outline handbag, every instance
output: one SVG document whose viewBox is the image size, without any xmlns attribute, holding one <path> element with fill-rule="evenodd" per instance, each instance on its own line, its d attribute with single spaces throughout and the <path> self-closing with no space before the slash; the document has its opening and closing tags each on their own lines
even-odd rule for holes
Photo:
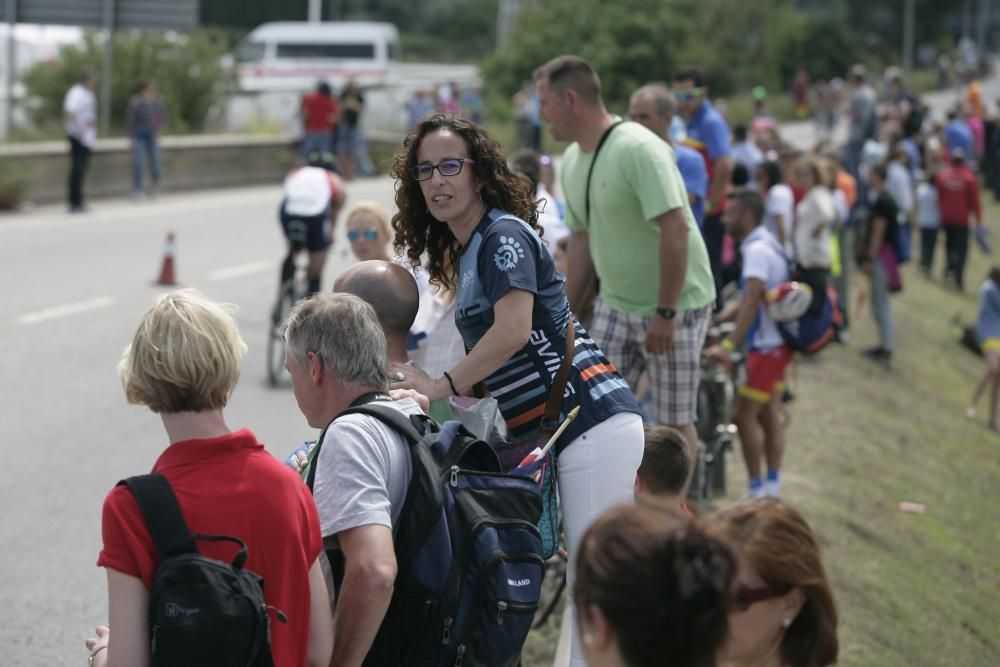
<svg viewBox="0 0 1000 667">
<path fill-rule="evenodd" d="M 515 468 L 537 447 L 543 447 L 559 427 L 564 393 L 570 376 L 575 348 L 575 331 L 573 314 L 569 314 L 567 323 L 566 344 L 564 356 L 550 388 L 538 435 L 524 440 L 493 446 L 506 473 Z M 538 526 L 542 541 L 542 557 L 547 559 L 553 556 L 558 548 L 560 535 L 557 479 L 556 448 L 552 448 L 546 455 L 540 467 L 539 485 L 541 490 L 542 510 Z"/>
</svg>

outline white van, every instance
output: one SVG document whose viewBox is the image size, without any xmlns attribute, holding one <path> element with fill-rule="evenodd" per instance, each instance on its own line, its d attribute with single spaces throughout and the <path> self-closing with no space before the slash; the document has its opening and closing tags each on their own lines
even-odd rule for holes
<svg viewBox="0 0 1000 667">
<path fill-rule="evenodd" d="M 395 26 L 388 23 L 364 22 L 276 22 L 263 24 L 252 31 L 237 49 L 236 56 L 240 86 L 246 92 L 277 90 L 305 90 L 315 86 L 316 80 L 323 79 L 337 86 L 353 76 L 362 85 L 383 82 L 399 60 L 399 36 Z"/>
<path fill-rule="evenodd" d="M 367 130 L 389 130 L 394 132 L 406 129 L 405 103 L 417 89 L 433 90 L 449 81 L 460 88 L 482 85 L 480 71 L 475 65 L 410 63 L 401 63 L 398 30 L 393 24 L 376 22 L 274 22 L 260 25 L 249 34 L 236 50 L 235 57 L 241 94 L 231 98 L 228 116 L 230 127 L 236 129 L 276 122 L 292 134 L 298 134 L 298 106 L 301 95 L 313 89 L 320 80 L 328 82 L 337 94 L 349 78 L 354 78 L 365 95 L 366 109 L 362 122 Z"/>
</svg>

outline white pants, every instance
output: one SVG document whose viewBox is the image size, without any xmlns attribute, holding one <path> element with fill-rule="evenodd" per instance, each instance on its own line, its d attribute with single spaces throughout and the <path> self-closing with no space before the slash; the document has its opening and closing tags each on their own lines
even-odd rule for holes
<svg viewBox="0 0 1000 667">
<path fill-rule="evenodd" d="M 607 509 L 620 504 L 633 502 L 635 474 L 641 462 L 644 449 L 644 431 L 641 416 L 634 413 L 619 413 L 586 431 L 568 445 L 558 456 L 558 482 L 569 561 L 567 571 L 568 590 L 567 605 L 573 606 L 572 590 L 575 579 L 575 559 L 578 545 L 589 525 Z M 571 667 L 585 667 L 580 647 L 579 627 L 574 606 L 572 613 L 573 621 L 573 637 L 570 663 Z"/>
</svg>

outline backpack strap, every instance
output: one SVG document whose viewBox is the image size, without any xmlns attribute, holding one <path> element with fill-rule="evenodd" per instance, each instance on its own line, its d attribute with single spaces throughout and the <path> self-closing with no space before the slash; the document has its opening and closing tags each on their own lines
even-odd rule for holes
<svg viewBox="0 0 1000 667">
<path fill-rule="evenodd" d="M 394 430 L 401 435 L 412 445 L 422 440 L 425 434 L 419 430 L 413 418 L 395 409 L 380 404 L 376 402 L 372 402 L 347 409 L 337 417 L 349 414 L 360 414 L 373 417 Z M 417 414 L 418 419 L 422 418 Z"/>
<path fill-rule="evenodd" d="M 161 561 L 173 556 L 184 553 L 197 553 L 194 536 L 190 532 L 175 495 L 168 481 L 162 474 L 156 473 L 146 475 L 134 476 L 118 482 L 118 486 L 127 485 L 134 495 L 146 522 Z"/>
</svg>

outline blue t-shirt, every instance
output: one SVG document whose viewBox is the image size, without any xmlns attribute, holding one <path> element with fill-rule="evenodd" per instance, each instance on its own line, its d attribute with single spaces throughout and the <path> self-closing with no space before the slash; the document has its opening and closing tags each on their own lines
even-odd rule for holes
<svg viewBox="0 0 1000 667">
<path fill-rule="evenodd" d="M 973 145 L 974 141 L 972 133 L 965 121 L 960 119 L 956 119 L 949 122 L 944 128 L 943 132 L 947 149 L 950 152 L 957 148 L 963 150 L 966 159 L 970 160 L 974 159 Z"/>
<path fill-rule="evenodd" d="M 455 322 L 469 352 L 494 323 L 494 305 L 511 289 L 524 290 L 534 295 L 531 332 L 528 343 L 485 380 L 485 384 L 498 403 L 513 441 L 528 438 L 538 434 L 550 387 L 565 354 L 567 318 L 571 316 L 564 288 L 564 277 L 555 270 L 554 263 L 535 232 L 527 223 L 508 213 L 493 208 L 485 215 L 459 256 Z M 639 413 L 639 407 L 628 385 L 579 323 L 574 320 L 576 342 L 572 371 L 564 396 L 561 418 L 579 404 L 582 410 L 557 443 L 560 450 L 584 432 L 619 412 Z"/>
<path fill-rule="evenodd" d="M 980 288 L 979 295 L 979 311 L 977 321 L 977 337 L 981 345 L 989 338 L 1000 338 L 1000 288 L 993 280 L 987 279 Z"/>
<path fill-rule="evenodd" d="M 730 138 L 730 132 L 727 122 L 718 111 L 714 109 L 710 102 L 706 99 L 690 119 L 687 124 L 687 135 L 684 144 L 696 150 L 705 157 L 710 177 L 715 163 L 719 159 L 731 153 Z"/>
<path fill-rule="evenodd" d="M 677 165 L 683 180 L 687 192 L 694 195 L 697 199 L 690 205 L 699 229 L 703 227 L 705 201 L 708 191 L 708 172 L 701 154 L 695 150 L 682 144 L 674 145 Z"/>
</svg>

